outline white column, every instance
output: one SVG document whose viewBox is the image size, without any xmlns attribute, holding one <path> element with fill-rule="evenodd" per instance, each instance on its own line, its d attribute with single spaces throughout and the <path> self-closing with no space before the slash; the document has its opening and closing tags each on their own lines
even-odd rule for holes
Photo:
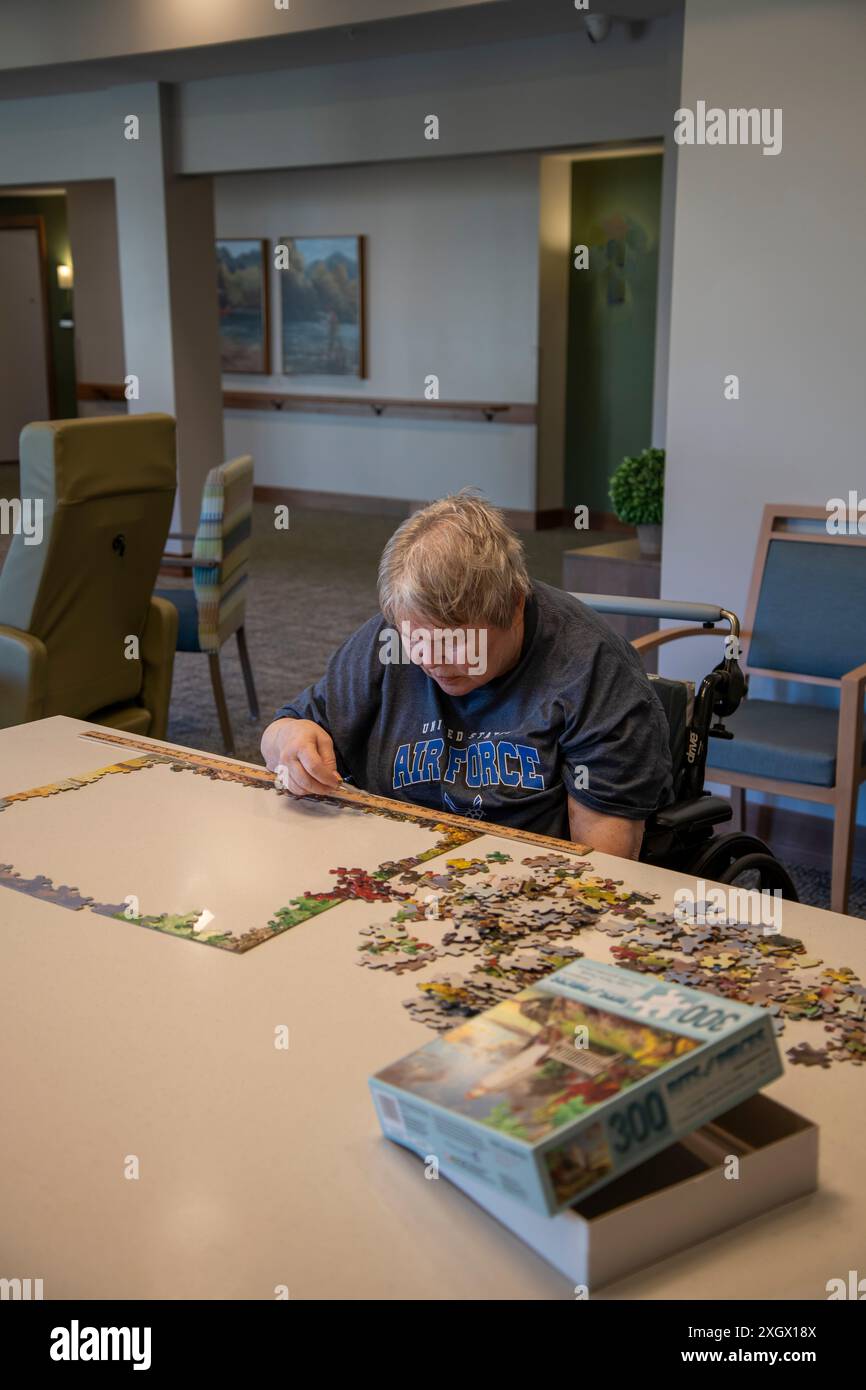
<svg viewBox="0 0 866 1390">
<path fill-rule="evenodd" d="M 136 378 L 137 397 L 129 400 L 130 413 L 165 411 L 177 418 L 179 487 L 173 529 L 193 532 L 199 515 L 202 489 L 208 469 L 223 460 L 222 401 L 219 354 L 212 188 L 210 179 L 182 179 L 172 169 L 173 130 L 170 93 L 156 84 L 142 84 L 118 92 L 124 110 L 117 109 L 119 147 L 115 170 L 119 257 L 126 373 Z M 126 139 L 124 132 L 133 116 L 138 118 L 138 139 Z"/>
</svg>

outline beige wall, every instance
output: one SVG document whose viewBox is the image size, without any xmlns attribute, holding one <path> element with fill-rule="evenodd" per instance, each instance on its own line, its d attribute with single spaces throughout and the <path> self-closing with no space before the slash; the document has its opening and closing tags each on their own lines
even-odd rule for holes
<svg viewBox="0 0 866 1390">
<path fill-rule="evenodd" d="M 215 179 L 216 228 L 221 237 L 263 236 L 274 246 L 285 236 L 350 233 L 366 236 L 367 380 L 280 375 L 280 274 L 271 273 L 271 376 L 226 375 L 226 388 L 423 399 L 427 375 L 438 375 L 440 399 L 516 403 L 536 401 L 538 156 L 519 155 L 228 176 Z M 424 501 L 473 482 L 502 505 L 522 509 L 535 508 L 535 427 L 452 421 L 368 419 L 230 410 L 226 416 L 226 443 L 229 454 L 250 450 L 255 458 L 258 483 Z"/>
<path fill-rule="evenodd" d="M 669 118 L 671 70 L 678 64 L 679 27 L 672 19 L 658 19 L 635 41 L 622 25 L 598 48 L 587 42 L 576 14 L 573 42 L 559 35 L 402 53 L 369 60 L 180 83 L 172 92 L 172 111 L 156 83 L 5 102 L 0 126 L 0 184 L 115 180 L 126 371 L 142 378 L 141 409 L 188 410 L 192 438 L 202 399 L 214 396 L 213 358 L 201 339 L 193 354 L 177 309 L 185 296 L 183 268 L 189 250 L 180 236 L 175 266 L 171 231 L 184 223 L 172 210 L 184 194 L 171 181 L 186 174 L 203 175 L 228 188 L 228 170 L 273 170 L 238 180 L 292 179 L 301 199 L 284 210 L 317 212 L 297 181 L 305 167 L 330 200 L 321 209 L 368 233 L 373 258 L 369 288 L 386 320 L 371 321 L 371 389 L 394 395 L 414 394 L 424 358 L 435 358 L 444 395 L 534 401 L 537 387 L 538 301 L 538 152 L 658 137 Z M 521 509 L 557 505 L 559 485 L 547 455 L 538 480 L 532 427 L 459 425 L 376 422 L 374 427 L 319 418 L 297 426 L 296 447 L 287 449 L 284 424 L 259 411 L 227 416 L 226 453 L 253 450 L 262 479 L 291 485 L 423 499 L 449 486 L 475 481 L 504 505 Z M 282 236 L 291 224 L 275 204 L 238 203 L 235 218 L 218 190 L 218 225 L 222 234 Z M 216 412 L 208 409 L 202 448 L 182 461 L 193 499 L 217 448 Z M 513 187 L 466 178 L 456 199 L 459 164 L 470 170 L 477 158 L 516 170 Z M 127 113 L 142 116 L 142 140 L 135 145 L 121 137 Z M 440 140 L 424 140 L 424 119 L 429 112 L 440 116 Z M 162 23 L 164 6 L 147 5 L 147 23 Z M 199 233 L 198 271 L 211 264 Z M 389 292 L 389 281 L 408 276 L 400 296 Z M 204 279 L 191 299 L 203 305 Z M 305 479 L 286 477 L 304 465 Z M 187 392 L 188 368 L 198 373 Z M 340 189 L 358 193 L 357 206 Z"/>
<path fill-rule="evenodd" d="M 861 252 L 866 213 L 866 88 L 862 77 L 866 44 L 866 6 L 859 0 L 762 0 L 760 7 L 742 0 L 687 0 L 682 104 L 782 108 L 782 153 L 767 157 L 755 146 L 684 146 L 678 151 L 662 591 L 668 597 L 720 603 L 743 615 L 763 504 L 770 502 L 819 504 L 854 489 L 864 494 L 864 363 L 866 359 L 866 285 Z M 670 674 L 698 676 L 717 660 L 709 640 L 665 647 L 663 668 Z M 728 373 L 740 376 L 740 401 L 725 400 L 722 381 Z M 787 694 L 819 704 L 830 692 L 800 686 Z M 753 694 L 784 695 L 784 684 L 754 680 Z M 866 652 L 851 651 L 851 667 L 866 659 Z"/>
<path fill-rule="evenodd" d="M 674 16 L 656 19 L 639 40 L 631 40 L 623 25 L 617 26 L 602 46 L 588 43 L 575 14 L 575 33 L 426 50 L 368 60 L 187 82 L 179 88 L 179 167 L 190 173 L 294 167 L 516 151 L 565 149 L 602 143 L 658 138 L 668 125 L 680 53 L 680 20 Z M 439 140 L 425 139 L 425 116 L 439 117 Z"/>
<path fill-rule="evenodd" d="M 698 98 L 722 107 L 756 106 L 783 109 L 783 152 L 770 158 L 753 146 L 682 146 L 678 152 L 662 593 L 668 596 L 722 603 L 743 612 L 762 507 L 767 502 L 821 503 L 864 484 L 864 363 L 866 359 L 866 280 L 861 249 L 866 216 L 866 88 L 862 77 L 866 45 L 866 6 L 858 0 L 824 0 L 820 8 L 804 0 L 729 0 L 722 9 L 714 0 L 687 0 L 682 105 L 693 108 Z M 725 400 L 722 380 L 732 372 L 740 377 L 740 401 Z M 694 669 L 697 643 L 668 659 Z"/>
</svg>

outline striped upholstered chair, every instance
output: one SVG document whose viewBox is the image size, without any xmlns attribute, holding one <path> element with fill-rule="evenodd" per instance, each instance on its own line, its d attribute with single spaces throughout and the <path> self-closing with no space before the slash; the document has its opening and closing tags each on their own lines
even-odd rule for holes
<svg viewBox="0 0 866 1390">
<path fill-rule="evenodd" d="M 219 658 L 220 648 L 235 633 L 251 716 L 257 720 L 259 709 L 245 636 L 244 623 L 250 547 L 253 489 L 253 462 L 249 454 L 210 469 L 205 483 L 200 520 L 195 536 L 172 533 L 168 539 L 194 542 L 191 554 L 164 554 L 162 567 L 192 571 L 192 588 L 157 589 L 157 596 L 169 599 L 179 611 L 177 651 L 202 652 L 208 655 L 212 684 L 225 750 L 234 754 L 234 740 L 223 686 Z"/>
</svg>

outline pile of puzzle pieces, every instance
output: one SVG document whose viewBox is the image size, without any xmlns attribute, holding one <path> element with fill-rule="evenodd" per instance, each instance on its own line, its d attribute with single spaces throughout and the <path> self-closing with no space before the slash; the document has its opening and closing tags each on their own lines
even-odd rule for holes
<svg viewBox="0 0 866 1390">
<path fill-rule="evenodd" d="M 370 968 L 386 968 L 398 974 L 422 970 L 444 958 L 472 959 L 470 974 L 441 973 L 418 983 L 416 994 L 405 1003 L 415 1019 L 440 1032 L 489 1007 L 583 954 L 572 941 L 583 927 L 594 926 L 612 906 L 639 911 L 655 901 L 607 880 L 574 877 L 589 867 L 558 855 L 544 855 L 522 861 L 531 871 L 526 877 L 491 876 L 491 867 L 510 862 L 510 857 L 498 850 L 480 859 L 451 859 L 426 871 L 410 868 L 390 879 L 388 887 L 401 906 L 390 921 L 363 928 L 359 962 Z M 422 924 L 432 920 L 448 923 L 437 945 L 424 938 Z"/>
<path fill-rule="evenodd" d="M 849 1061 L 859 1066 L 866 1058 L 866 988 L 849 967 L 825 967 L 823 959 L 809 954 L 803 942 L 796 938 L 766 933 L 760 926 L 728 920 L 703 921 L 705 905 L 696 904 L 694 923 L 676 920 L 672 915 L 658 914 L 639 928 L 628 927 L 628 939 L 611 947 L 611 954 L 621 966 L 662 976 L 667 980 L 765 1007 L 773 1014 L 777 1033 L 783 1032 L 786 1020 L 808 1019 L 823 1024 L 825 1047 L 819 1048 L 803 1042 L 787 1050 L 790 1062 L 827 1068 L 835 1061 Z M 627 934 L 616 920 L 599 923 L 599 930 L 619 938 Z"/>
<path fill-rule="evenodd" d="M 809 1019 L 824 1025 L 824 1047 L 801 1043 L 787 1051 L 790 1062 L 827 1068 L 834 1062 L 849 1061 L 858 1066 L 866 1059 L 866 989 L 850 969 L 827 967 L 796 938 L 769 934 L 760 926 L 714 918 L 697 903 L 691 920 L 656 910 L 657 897 L 630 890 L 621 882 L 597 877 L 590 863 L 552 852 L 521 859 L 528 876 L 501 875 L 493 868 L 512 861 L 499 850 L 482 858 L 453 858 L 424 871 L 421 866 L 404 868 L 388 880 L 385 896 L 400 905 L 390 921 L 363 927 L 358 961 L 365 967 L 403 973 L 421 971 L 449 958 L 471 963 L 468 973 L 437 973 L 417 983 L 415 995 L 404 1002 L 414 1019 L 440 1032 L 481 1011 L 583 954 L 574 943 L 583 929 L 597 930 L 615 939 L 610 952 L 620 966 L 767 1008 L 781 1034 L 787 1020 Z M 423 930 L 434 920 L 447 927 L 441 934 Z"/>
</svg>

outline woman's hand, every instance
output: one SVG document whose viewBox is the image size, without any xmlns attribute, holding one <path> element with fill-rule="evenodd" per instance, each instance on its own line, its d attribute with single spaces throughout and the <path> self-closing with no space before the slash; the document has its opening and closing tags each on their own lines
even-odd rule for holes
<svg viewBox="0 0 866 1390">
<path fill-rule="evenodd" d="M 333 742 L 327 731 L 313 721 L 282 717 L 270 724 L 263 734 L 261 750 L 268 769 L 279 772 L 281 785 L 296 796 L 331 793 L 340 783 L 341 778 L 337 768 Z"/>
</svg>

